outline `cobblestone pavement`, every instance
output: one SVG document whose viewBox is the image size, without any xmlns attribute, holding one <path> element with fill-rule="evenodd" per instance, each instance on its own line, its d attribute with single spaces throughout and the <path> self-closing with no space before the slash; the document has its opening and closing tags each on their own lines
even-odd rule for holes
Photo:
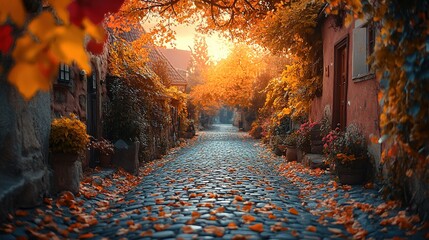
<svg viewBox="0 0 429 240">
<path fill-rule="evenodd" d="M 405 239 L 425 239 L 428 230 L 404 225 L 417 220 L 400 209 L 392 209 L 394 204 L 386 204 L 378 197 L 377 190 L 360 187 L 339 186 L 332 180 L 332 176 L 321 171 L 310 171 L 295 163 L 281 165 L 283 158 L 275 157 L 257 141 L 250 139 L 246 133 L 237 132 L 236 128 L 226 125 L 216 125 L 210 131 L 202 132 L 199 137 L 193 144 L 165 157 L 165 163 L 143 178 L 142 182 L 122 197 L 110 202 L 106 208 L 100 208 L 100 203 L 107 194 L 101 194 L 88 200 L 82 196 L 78 199 L 85 200 L 83 211 L 94 217 L 94 221 L 83 221 L 74 215 L 72 208 L 58 212 L 57 207 L 46 208 L 16 217 L 12 224 L 15 230 L 11 233 L 0 235 L 0 239 L 13 239 L 19 236 L 36 237 L 41 233 L 51 237 L 55 236 L 71 238 L 150 239 L 334 239 L 360 238 L 387 239 L 400 236 Z M 53 217 L 52 226 L 43 228 L 36 233 L 34 229 L 43 222 L 49 223 L 51 219 L 45 220 L 50 213 Z M 82 221 L 88 224 L 77 231 L 72 225 Z"/>
</svg>

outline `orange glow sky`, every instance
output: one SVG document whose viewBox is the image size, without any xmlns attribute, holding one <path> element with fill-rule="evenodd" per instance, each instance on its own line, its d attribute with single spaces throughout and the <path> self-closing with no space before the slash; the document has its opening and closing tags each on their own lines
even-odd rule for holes
<svg viewBox="0 0 429 240">
<path fill-rule="evenodd" d="M 206 40 L 208 47 L 208 52 L 211 60 L 215 61 L 219 61 L 219 60 L 227 57 L 232 46 L 231 42 L 218 36 L 217 35 L 207 36 L 206 34 Z M 180 25 L 173 28 L 176 32 L 176 42 L 174 40 L 175 48 L 184 50 L 188 50 L 193 49 L 194 40 L 194 36 L 197 34 L 195 30 L 195 25 L 189 25 L 191 26 L 184 25 Z M 155 20 L 151 22 L 145 22 L 144 25 L 149 28 L 154 25 Z M 166 48 L 173 48 L 167 44 Z"/>
<path fill-rule="evenodd" d="M 208 52 L 211 59 L 215 61 L 219 61 L 219 60 L 227 57 L 229 53 L 232 43 L 216 35 L 211 36 L 206 36 L 206 40 L 208 47 Z M 195 30 L 195 26 L 180 26 L 175 29 L 176 33 L 177 33 L 176 38 L 175 44 L 177 49 L 189 50 L 189 47 L 193 48 L 194 39 L 193 39 L 196 34 Z"/>
</svg>

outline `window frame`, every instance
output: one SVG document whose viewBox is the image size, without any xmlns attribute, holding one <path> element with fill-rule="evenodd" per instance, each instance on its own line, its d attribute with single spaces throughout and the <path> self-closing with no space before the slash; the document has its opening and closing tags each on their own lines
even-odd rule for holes
<svg viewBox="0 0 429 240">
<path fill-rule="evenodd" d="M 71 74 L 71 68 L 69 65 L 62 63 L 61 62 L 59 68 L 58 72 L 57 83 L 59 84 L 68 86 L 71 85 L 72 81 Z"/>
<path fill-rule="evenodd" d="M 368 20 L 364 21 L 358 19 L 355 23 L 355 28 L 353 29 L 360 29 L 364 28 L 365 30 L 365 37 L 366 59 L 368 59 L 374 51 L 376 34 L 374 23 L 373 23 Z M 362 74 L 358 74 L 357 76 L 353 76 L 354 67 L 355 67 L 354 63 L 352 62 L 352 78 L 353 82 L 359 82 L 374 79 L 375 75 L 373 69 L 372 69 L 370 64 L 366 63 L 367 69 L 366 73 Z M 351 54 L 355 54 L 354 51 L 354 46 Z M 353 46 L 356 43 L 354 42 L 353 42 Z M 356 59 L 352 58 L 352 61 Z"/>
</svg>

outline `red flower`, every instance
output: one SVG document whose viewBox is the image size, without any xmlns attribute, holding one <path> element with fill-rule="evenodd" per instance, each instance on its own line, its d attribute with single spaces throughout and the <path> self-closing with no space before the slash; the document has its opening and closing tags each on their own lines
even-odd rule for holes
<svg viewBox="0 0 429 240">
<path fill-rule="evenodd" d="M 0 52 L 4 53 L 5 55 L 9 50 L 10 48 L 13 43 L 13 38 L 11 33 L 12 31 L 12 27 L 8 25 L 2 25 L 4 26 L 0 26 L 0 40 L 1 38 L 0 45 Z"/>
<path fill-rule="evenodd" d="M 103 21 L 105 14 L 109 12 L 113 13 L 118 11 L 122 4 L 123 4 L 124 0 L 74 0 L 68 7 L 70 14 L 70 21 L 76 25 L 80 26 L 83 19 L 85 17 L 89 18 L 94 24 L 98 24 Z"/>
</svg>

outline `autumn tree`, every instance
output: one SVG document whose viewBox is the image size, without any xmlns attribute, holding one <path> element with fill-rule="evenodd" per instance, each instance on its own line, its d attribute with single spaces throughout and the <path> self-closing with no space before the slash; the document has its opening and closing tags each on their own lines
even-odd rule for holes
<svg viewBox="0 0 429 240">
<path fill-rule="evenodd" d="M 249 95 L 252 91 L 253 84 L 262 66 L 260 59 L 258 59 L 256 52 L 245 45 L 236 45 L 232 50 L 230 55 L 227 58 L 220 61 L 215 65 L 209 69 L 208 74 L 207 82 L 200 86 L 195 87 L 191 94 L 194 102 L 198 105 L 205 105 L 209 104 L 208 99 L 213 99 L 213 103 L 209 103 L 213 106 L 217 108 L 223 105 L 234 107 L 249 107 L 251 104 Z M 205 96 L 211 96 L 208 98 L 202 98 Z"/>
<path fill-rule="evenodd" d="M 99 54 L 103 49 L 102 45 L 106 38 L 102 24 L 105 14 L 117 11 L 124 1 L 92 1 L 90 5 L 87 1 L 62 1 L 56 0 L 40 1 L 12 1 L 0 0 L 0 34 L 2 38 L 0 49 L 2 69 L 0 73 L 7 75 L 10 83 L 15 86 L 26 99 L 30 99 L 39 90 L 48 91 L 54 78 L 57 73 L 60 62 L 68 64 L 78 63 L 79 67 L 90 74 L 91 70 L 87 49 Z M 93 39 L 88 42 L 86 39 L 88 35 Z"/>
<path fill-rule="evenodd" d="M 194 47 L 191 54 L 191 66 L 189 70 L 188 84 L 187 86 L 190 91 L 194 86 L 202 84 L 206 81 L 207 75 L 208 70 L 211 64 L 208 54 L 208 46 L 204 37 L 200 36 L 194 36 Z"/>
</svg>

